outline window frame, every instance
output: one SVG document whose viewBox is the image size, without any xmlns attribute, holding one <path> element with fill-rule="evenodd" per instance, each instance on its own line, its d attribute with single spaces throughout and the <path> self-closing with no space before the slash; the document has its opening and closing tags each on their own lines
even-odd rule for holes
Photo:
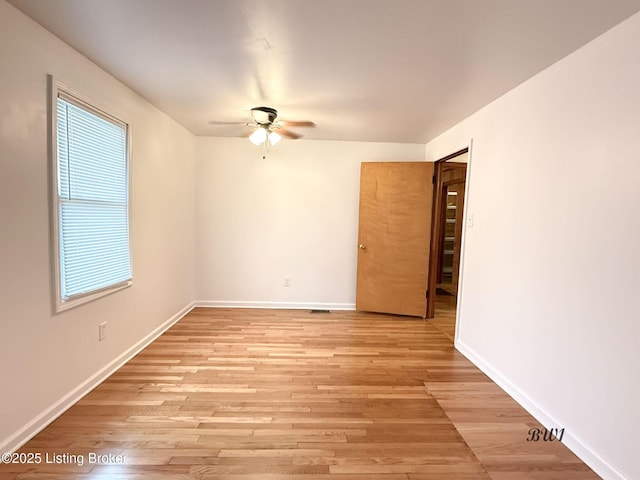
<svg viewBox="0 0 640 480">
<path fill-rule="evenodd" d="M 51 75 L 47 75 L 48 97 L 48 119 L 47 117 L 49 144 L 50 196 L 51 256 L 53 261 L 52 276 L 54 312 L 59 313 L 114 293 L 129 287 L 134 283 L 131 232 L 131 175 L 130 166 L 131 126 L 130 122 L 123 120 L 121 115 L 115 115 L 102 105 L 62 83 Z M 60 240 L 60 211 L 58 175 L 57 101 L 59 97 L 107 121 L 125 128 L 126 183 L 127 205 L 128 243 L 129 259 L 131 278 L 100 289 L 81 294 L 75 295 L 66 300 L 62 298 L 62 288 Z"/>
</svg>

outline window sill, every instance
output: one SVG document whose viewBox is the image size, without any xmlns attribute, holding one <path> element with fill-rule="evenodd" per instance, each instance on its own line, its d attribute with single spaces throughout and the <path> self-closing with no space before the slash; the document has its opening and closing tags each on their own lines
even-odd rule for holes
<svg viewBox="0 0 640 480">
<path fill-rule="evenodd" d="M 129 287 L 134 283 L 130 280 L 126 282 L 94 292 L 72 298 L 66 301 L 62 301 L 60 298 L 56 298 L 55 313 L 60 313 L 109 295 Z"/>
</svg>

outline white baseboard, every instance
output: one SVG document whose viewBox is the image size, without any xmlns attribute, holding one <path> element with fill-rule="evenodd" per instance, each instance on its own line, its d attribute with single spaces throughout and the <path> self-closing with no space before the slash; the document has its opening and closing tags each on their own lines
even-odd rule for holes
<svg viewBox="0 0 640 480">
<path fill-rule="evenodd" d="M 289 309 L 312 310 L 310 309 L 325 310 L 355 310 L 355 304 L 347 303 L 327 303 L 305 302 L 271 302 L 249 301 L 236 301 L 214 300 L 198 300 L 194 303 L 196 307 L 229 308 L 236 308 Z"/>
<path fill-rule="evenodd" d="M 194 308 L 193 302 L 182 309 L 104 367 L 87 379 L 24 426 L 9 437 L 0 442 L 0 452 L 14 452 L 51 423 L 83 397 L 106 379 L 137 354 L 177 322 Z"/>
<path fill-rule="evenodd" d="M 455 347 L 459 351 L 500 387 L 546 428 L 563 428 L 564 425 L 547 412 L 522 391 L 507 379 L 504 375 L 482 359 L 473 349 L 460 340 L 455 340 Z M 564 431 L 562 443 L 568 448 L 595 472 L 605 480 L 624 480 L 628 478 L 607 462 L 580 438 L 575 436 L 569 431 Z"/>
</svg>

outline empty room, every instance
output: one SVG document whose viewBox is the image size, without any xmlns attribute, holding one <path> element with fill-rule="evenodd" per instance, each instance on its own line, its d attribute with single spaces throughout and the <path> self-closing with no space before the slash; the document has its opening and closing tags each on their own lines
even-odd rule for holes
<svg viewBox="0 0 640 480">
<path fill-rule="evenodd" d="M 640 136 L 640 0 L 297 0 L 0 0 L 0 366 L 0 480 L 127 479 L 222 480 L 526 480 L 640 479 L 636 434 L 640 429 L 640 321 L 634 299 L 640 292 L 640 158 L 635 143 Z"/>
</svg>

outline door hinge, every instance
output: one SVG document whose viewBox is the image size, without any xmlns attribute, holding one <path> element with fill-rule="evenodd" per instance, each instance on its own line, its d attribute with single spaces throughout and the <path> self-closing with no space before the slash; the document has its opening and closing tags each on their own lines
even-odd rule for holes
<svg viewBox="0 0 640 480">
<path fill-rule="evenodd" d="M 436 181 L 436 177 L 434 174 L 432 177 L 432 184 L 434 184 L 435 186 Z"/>
<path fill-rule="evenodd" d="M 426 293 L 426 298 L 430 297 L 429 296 L 429 291 L 427 288 Z"/>
</svg>

